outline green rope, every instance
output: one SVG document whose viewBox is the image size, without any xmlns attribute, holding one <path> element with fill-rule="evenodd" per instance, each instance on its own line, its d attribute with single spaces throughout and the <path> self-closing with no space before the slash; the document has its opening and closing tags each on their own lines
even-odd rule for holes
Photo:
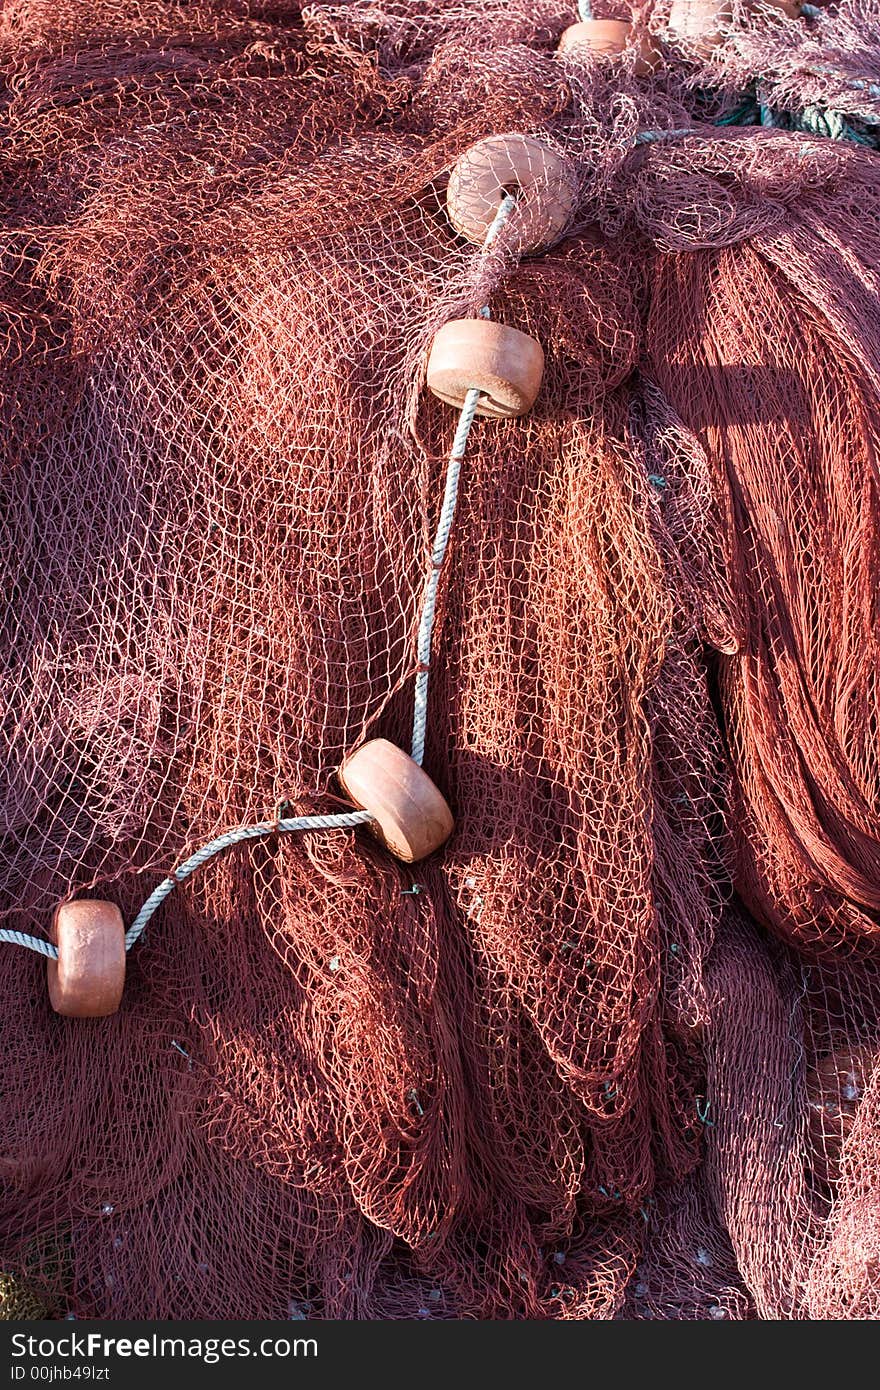
<svg viewBox="0 0 880 1390">
<path fill-rule="evenodd" d="M 714 124 L 719 127 L 744 126 L 762 126 L 766 128 L 801 131 L 825 138 L 850 141 L 874 148 L 878 148 L 878 130 L 870 128 L 867 122 L 847 118 L 836 112 L 812 103 L 799 112 L 782 112 L 763 103 L 754 90 L 744 93 L 735 109 L 716 118 Z"/>
</svg>

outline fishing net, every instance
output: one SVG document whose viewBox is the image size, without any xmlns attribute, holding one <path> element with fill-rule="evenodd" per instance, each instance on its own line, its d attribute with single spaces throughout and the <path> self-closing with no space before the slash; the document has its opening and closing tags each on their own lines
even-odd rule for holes
<svg viewBox="0 0 880 1390">
<path fill-rule="evenodd" d="M 130 955 L 123 1008 L 101 1022 L 53 1015 L 37 955 L 0 946 L 3 1123 L 0 1262 L 62 1315 L 155 1318 L 876 1317 L 880 1286 L 877 1109 L 877 465 L 880 187 L 874 150 L 824 135 L 724 128 L 739 70 L 717 80 L 649 14 L 667 57 L 654 77 L 554 50 L 573 13 L 557 0 L 469 7 L 433 0 L 318 5 L 7 0 L 0 17 L 0 80 L 9 140 L 3 153 L 0 562 L 3 584 L 0 926 L 46 938 L 55 903 L 80 895 L 112 898 L 128 922 L 174 865 L 230 827 L 347 809 L 334 772 L 365 736 L 409 746 L 423 590 L 456 415 L 424 388 L 427 356 L 438 327 L 481 310 L 539 340 L 547 361 L 536 407 L 519 420 L 477 422 L 470 434 L 434 641 L 425 766 L 456 812 L 456 833 L 440 856 L 406 867 L 360 829 L 271 836 L 231 847 L 170 893 Z M 501 132 L 531 133 L 559 156 L 571 214 L 564 238 L 536 256 L 520 253 L 528 193 L 485 255 L 454 234 L 443 204 L 450 167 L 474 141 Z"/>
</svg>

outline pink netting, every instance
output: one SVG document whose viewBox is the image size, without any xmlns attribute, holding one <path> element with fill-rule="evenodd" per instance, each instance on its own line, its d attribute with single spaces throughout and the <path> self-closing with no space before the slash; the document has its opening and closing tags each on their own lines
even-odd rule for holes
<svg viewBox="0 0 880 1390">
<path fill-rule="evenodd" d="M 722 27 L 725 41 L 711 51 L 695 51 L 686 38 L 678 41 L 684 55 L 693 60 L 693 81 L 737 93 L 756 85 L 766 105 L 791 112 L 814 106 L 876 121 L 880 115 L 880 53 L 877 42 L 880 8 L 876 0 L 844 0 L 819 10 L 808 23 L 787 13 L 780 0 L 732 0 L 727 21 Z"/>
<path fill-rule="evenodd" d="M 880 1276 L 876 1135 L 878 1024 L 877 473 L 880 184 L 874 151 L 810 136 L 711 126 L 712 104 L 671 38 L 655 77 L 553 52 L 573 13 L 557 0 L 467 7 L 434 0 L 318 5 L 8 0 L 0 17 L 0 80 L 8 133 L 3 169 L 0 566 L 4 588 L 0 880 L 1 924 L 45 936 L 57 900 L 91 892 L 117 901 L 127 921 L 183 854 L 236 824 L 344 807 L 333 773 L 366 735 L 408 746 L 423 582 L 456 416 L 424 389 L 426 355 L 437 327 L 481 307 L 543 343 L 546 375 L 530 415 L 473 427 L 435 640 L 426 766 L 457 812 L 457 832 L 441 855 L 407 868 L 362 832 L 325 832 L 236 846 L 171 895 L 131 954 L 122 1010 L 102 1023 L 53 1016 L 37 956 L 2 945 L 2 1263 L 67 1312 L 117 1317 L 660 1318 L 876 1317 Z M 452 233 L 442 202 L 450 166 L 480 136 L 531 133 L 565 157 L 575 211 L 564 239 L 540 256 L 519 258 L 513 226 L 485 258 Z"/>
</svg>

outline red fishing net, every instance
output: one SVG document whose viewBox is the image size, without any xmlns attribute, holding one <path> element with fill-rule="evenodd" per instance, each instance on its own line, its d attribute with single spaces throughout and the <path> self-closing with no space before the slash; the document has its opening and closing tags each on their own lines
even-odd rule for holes
<svg viewBox="0 0 880 1390">
<path fill-rule="evenodd" d="M 452 546 L 442 576 L 425 765 L 456 811 L 455 835 L 440 856 L 405 867 L 361 830 L 272 837 L 232 848 L 171 894 L 132 953 L 121 1012 L 100 1022 L 51 1013 L 40 958 L 1 946 L 3 1124 L 0 1262 L 63 1314 L 154 1318 L 871 1317 L 880 1311 L 876 1056 L 880 1041 L 877 640 L 880 180 L 875 152 L 817 136 L 714 127 L 730 96 L 669 40 L 657 75 L 553 53 L 575 15 L 557 0 L 467 7 L 434 0 L 318 5 L 7 0 L 0 19 L 0 79 L 8 137 L 3 159 L 0 569 L 8 604 L 2 618 L 0 925 L 46 937 L 54 904 L 75 894 L 112 898 L 130 923 L 147 894 L 186 854 L 232 826 L 346 808 L 333 773 L 366 735 L 408 746 L 424 580 L 456 415 L 423 387 L 434 331 L 481 309 L 541 341 L 547 360 L 538 404 L 522 419 L 477 421 L 468 443 Z M 562 157 L 572 214 L 565 237 L 540 255 L 519 256 L 515 215 L 485 257 L 454 234 L 443 205 L 450 167 L 476 139 L 508 131 L 532 134 Z"/>
</svg>

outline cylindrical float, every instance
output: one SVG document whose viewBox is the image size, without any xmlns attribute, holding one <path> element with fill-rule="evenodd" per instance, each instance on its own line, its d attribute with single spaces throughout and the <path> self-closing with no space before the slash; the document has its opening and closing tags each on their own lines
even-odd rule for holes
<svg viewBox="0 0 880 1390">
<path fill-rule="evenodd" d="M 516 329 L 485 319 L 450 320 L 435 334 L 427 369 L 427 386 L 438 398 L 455 407 L 462 408 L 468 390 L 477 388 L 482 394 L 475 412 L 479 415 L 496 418 L 505 418 L 524 414 L 531 408 L 537 396 L 543 375 L 544 355 L 542 347 L 536 340 Z"/>
<path fill-rule="evenodd" d="M 625 21 L 615 20 L 589 20 L 569 26 L 561 35 L 557 49 L 558 54 L 574 53 L 579 49 L 588 49 L 599 57 L 615 58 L 621 56 L 633 42 L 634 34 L 633 26 Z M 638 36 L 635 74 L 643 76 L 657 69 L 661 60 L 660 52 L 650 34 L 643 32 Z"/>
<path fill-rule="evenodd" d="M 673 0 L 668 20 L 668 30 L 677 38 L 685 41 L 704 57 L 722 41 L 724 27 L 730 22 L 733 12 L 732 0 Z"/>
<path fill-rule="evenodd" d="M 356 806 L 370 813 L 375 818 L 369 828 L 378 836 L 393 855 L 404 862 L 416 862 L 435 852 L 449 837 L 454 827 L 454 820 L 447 802 L 424 770 L 401 749 L 387 740 L 380 738 L 369 741 L 345 759 L 338 773 L 338 781 Z"/>
<path fill-rule="evenodd" d="M 58 1014 L 77 1018 L 97 1018 L 115 1013 L 121 1001 L 125 979 L 126 959 L 124 923 L 118 907 L 107 901 L 82 899 L 59 905 L 54 916 L 52 935 L 58 950 L 58 959 L 48 961 L 48 986 L 51 1005 Z"/>
<path fill-rule="evenodd" d="M 724 28 L 732 21 L 734 7 L 731 0 L 673 0 L 667 24 L 670 33 L 680 39 L 685 40 L 702 56 L 707 56 L 722 41 Z M 780 11 L 790 18 L 797 18 L 801 13 L 801 0 L 763 0 L 764 4 Z"/>
<path fill-rule="evenodd" d="M 447 212 L 453 227 L 472 242 L 483 243 L 506 193 L 521 194 L 521 199 L 510 219 L 505 235 L 520 253 L 545 249 L 562 235 L 570 219 L 577 200 L 577 177 L 569 161 L 551 147 L 532 137 L 517 133 L 487 137 L 468 149 L 457 162 L 451 173 L 447 190 Z"/>
</svg>

